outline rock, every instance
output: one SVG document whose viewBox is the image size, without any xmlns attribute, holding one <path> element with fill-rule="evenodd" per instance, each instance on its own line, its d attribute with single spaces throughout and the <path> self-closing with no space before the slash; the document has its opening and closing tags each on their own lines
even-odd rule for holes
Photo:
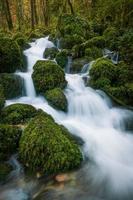
<svg viewBox="0 0 133 200">
<path fill-rule="evenodd" d="M 102 49 L 98 48 L 94 46 L 95 47 L 87 48 L 85 50 L 85 56 L 89 58 L 87 59 L 91 60 L 89 61 L 94 60 L 98 58 L 103 56 Z"/>
<path fill-rule="evenodd" d="M 58 50 L 56 47 L 51 47 L 53 48 L 46 48 L 44 54 L 44 58 L 48 58 L 52 60 L 54 59 L 59 51 Z"/>
<path fill-rule="evenodd" d="M 18 125 L 18 124 L 22 124 L 26 123 L 37 114 L 37 110 L 32 106 L 27 104 L 23 104 L 17 103 L 18 104 L 13 104 L 8 106 L 3 109 L 2 114 L 2 119 L 3 123 Z"/>
<path fill-rule="evenodd" d="M 75 142 L 70 133 L 66 129 L 61 126 L 57 124 L 45 113 L 44 115 L 42 114 L 37 116 L 32 120 L 29 123 L 22 136 L 21 135 L 19 150 L 19 154 L 20 158 L 24 165 L 28 163 L 29 167 L 28 169 L 33 172 L 38 172 L 42 173 L 46 175 L 55 174 L 59 172 L 63 172 L 77 168 L 81 163 L 82 159 L 82 155 L 78 146 Z"/>
<path fill-rule="evenodd" d="M 76 73 L 81 72 L 82 69 L 85 64 L 89 63 L 89 59 L 86 57 L 82 57 L 84 58 L 77 58 L 73 60 L 71 69 L 71 73 Z"/>
<path fill-rule="evenodd" d="M 12 171 L 12 167 L 7 163 L 3 162 L 5 163 L 0 163 L 0 184 L 2 182 L 3 183 L 6 179 L 11 171 Z"/>
<path fill-rule="evenodd" d="M 23 87 L 23 80 L 17 75 L 5 73 L 1 73 L 0 76 L 0 83 L 3 87 L 4 94 L 7 100 L 8 99 L 15 98 L 21 96 L 22 96 L 23 92 L 24 94 Z"/>
<path fill-rule="evenodd" d="M 57 64 L 63 68 L 65 68 L 67 64 L 68 60 L 67 51 L 65 50 L 61 50 L 56 56 L 56 60 Z"/>
<path fill-rule="evenodd" d="M 53 61 L 45 61 L 39 60 L 41 61 L 37 61 L 37 62 L 34 66 L 34 71 L 32 75 L 35 87 L 37 92 L 40 93 L 44 94 L 47 90 L 53 89 L 57 87 L 61 88 L 63 89 L 66 85 L 67 83 L 65 79 L 65 75 L 64 72 L 60 66 L 58 65 Z"/>
<path fill-rule="evenodd" d="M 19 47 L 17 43 L 16 42 L 9 38 L 3 37 L 1 37 L 0 40 L 0 59 L 1 57 L 0 62 L 0 73 L 6 73 L 4 72 L 11 73 L 12 73 L 19 69 L 22 69 L 22 55 Z"/>
<path fill-rule="evenodd" d="M 59 88 L 54 88 L 56 89 L 48 90 L 45 94 L 45 96 L 49 103 L 51 105 L 57 109 L 64 111 L 67 111 L 67 108 L 68 106 L 66 97 L 62 90 Z"/>
<path fill-rule="evenodd" d="M 68 174 L 59 174 L 55 176 L 55 180 L 60 183 L 61 182 L 66 182 L 70 180 L 70 178 Z"/>
<path fill-rule="evenodd" d="M 21 135 L 21 131 L 22 132 L 20 128 L 8 125 L 5 125 L 1 124 L 0 127 L 0 158 L 1 162 L 3 160 L 7 160 L 11 155 L 12 154 L 16 152 L 18 147 L 19 140 Z"/>
<path fill-rule="evenodd" d="M 4 90 L 1 84 L 0 85 L 0 114 L 1 116 L 1 111 L 5 104 L 5 101 Z"/>
</svg>

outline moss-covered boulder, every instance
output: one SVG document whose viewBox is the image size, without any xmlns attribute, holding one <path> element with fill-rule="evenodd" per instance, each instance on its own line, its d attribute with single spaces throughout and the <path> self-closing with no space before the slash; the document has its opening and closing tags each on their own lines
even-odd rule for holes
<svg viewBox="0 0 133 200">
<path fill-rule="evenodd" d="M 7 163 L 3 162 L 5 163 L 1 163 L 0 161 L 0 183 L 5 181 L 8 176 L 12 170 L 12 166 L 11 166 Z"/>
<path fill-rule="evenodd" d="M 117 65 L 114 65 L 110 60 L 103 58 L 99 58 L 101 59 L 97 59 L 95 63 L 93 64 L 91 69 L 90 70 L 90 78 L 91 76 L 89 83 L 91 86 L 97 89 L 101 89 L 108 93 L 108 95 L 112 97 L 114 100 L 115 101 L 120 104 L 123 105 L 133 106 L 133 100 L 132 102 L 133 92 L 133 83 L 130 77 L 130 71 L 125 63 L 122 62 Z"/>
<path fill-rule="evenodd" d="M 1 36 L 0 41 L 0 73 L 4 73 L 5 72 L 9 73 L 14 72 L 18 69 L 22 69 L 22 55 L 19 47 L 17 43 L 11 39 L 9 38 L 4 37 L 2 38 Z"/>
<path fill-rule="evenodd" d="M 19 140 L 22 132 L 20 128 L 11 126 L 9 125 L 0 125 L 0 159 L 1 161 L 4 160 L 8 159 L 11 155 L 12 154 L 16 152 L 18 147 Z"/>
<path fill-rule="evenodd" d="M 57 64 L 63 68 L 65 68 L 67 64 L 68 60 L 68 55 L 67 57 L 68 52 L 65 50 L 63 50 L 59 52 L 56 56 L 56 60 Z"/>
<path fill-rule="evenodd" d="M 28 125 L 20 139 L 19 154 L 21 160 L 24 164 L 24 165 L 28 167 L 31 171 L 36 172 L 38 171 L 47 174 L 57 174 L 55 173 L 71 170 L 78 167 L 81 163 L 82 159 L 82 155 L 78 146 L 67 130 L 61 126 L 57 124 L 45 114 L 44 116 L 40 115 L 34 118 Z"/>
<path fill-rule="evenodd" d="M 8 106 L 3 109 L 2 114 L 2 119 L 3 123 L 18 125 L 18 124 L 22 124 L 26 123 L 37 114 L 37 110 L 32 106 L 27 104 L 23 104 L 17 103 L 18 104 L 13 104 Z"/>
<path fill-rule="evenodd" d="M 55 58 L 59 50 L 55 47 L 51 47 L 53 48 L 46 48 L 44 54 L 43 53 L 44 58 L 48 58 L 52 60 L 53 59 Z"/>
<path fill-rule="evenodd" d="M 90 39 L 84 43 L 85 48 L 89 48 L 94 46 L 102 49 L 103 48 L 105 47 L 105 40 L 104 36 L 98 36 L 94 37 Z"/>
<path fill-rule="evenodd" d="M 81 72 L 82 69 L 85 64 L 89 63 L 90 60 L 86 57 L 81 57 L 83 58 L 77 58 L 73 60 L 71 69 L 71 73 L 76 73 Z"/>
<path fill-rule="evenodd" d="M 89 60 L 94 60 L 103 56 L 102 49 L 98 48 L 94 46 L 90 48 L 86 48 L 85 51 L 85 56 L 88 57 Z"/>
<path fill-rule="evenodd" d="M 5 105 L 5 101 L 4 90 L 1 84 L 0 85 L 0 116 L 1 114 L 1 110 L 4 106 Z"/>
<path fill-rule="evenodd" d="M 0 84 L 3 86 L 4 94 L 7 100 L 8 99 L 9 99 L 17 97 L 22 96 L 23 92 L 24 94 L 23 86 L 23 82 L 22 77 L 21 79 L 18 75 L 7 73 L 1 73 L 0 76 Z"/>
<path fill-rule="evenodd" d="M 56 109 L 62 110 L 63 111 L 67 111 L 67 105 L 68 107 L 67 102 L 67 100 L 65 95 L 61 89 L 59 88 L 54 88 L 56 89 L 48 90 L 45 94 L 45 96 L 49 103 L 51 105 Z"/>
<path fill-rule="evenodd" d="M 66 83 L 64 71 L 63 72 L 62 68 L 53 61 L 40 61 L 42 60 L 38 61 L 37 62 L 34 66 L 34 71 L 32 75 L 35 87 L 37 92 L 40 93 L 44 94 L 46 91 L 57 87 L 62 88 L 64 88 L 65 87 L 67 82 Z"/>
</svg>

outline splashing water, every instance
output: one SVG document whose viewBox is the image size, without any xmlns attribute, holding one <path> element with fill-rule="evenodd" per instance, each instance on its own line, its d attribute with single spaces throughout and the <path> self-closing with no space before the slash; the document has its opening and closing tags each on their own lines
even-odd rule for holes
<svg viewBox="0 0 133 200">
<path fill-rule="evenodd" d="M 124 120 L 126 117 L 133 118 L 133 112 L 127 110 L 115 108 L 112 107 L 110 99 L 101 91 L 96 91 L 89 87 L 85 87 L 83 79 L 86 73 L 76 74 L 66 74 L 66 79 L 68 83 L 65 93 L 68 101 L 68 113 L 64 113 L 60 111 L 57 111 L 51 107 L 43 97 L 37 97 L 35 91 L 31 75 L 33 71 L 33 66 L 37 60 L 43 60 L 43 53 L 46 47 L 51 47 L 54 45 L 46 38 L 39 39 L 32 43 L 30 48 L 23 53 L 27 56 L 28 64 L 28 73 L 23 73 L 19 72 L 18 74 L 24 78 L 27 95 L 26 97 L 22 97 L 18 99 L 7 101 L 6 106 L 17 102 L 22 103 L 27 103 L 42 109 L 53 116 L 57 123 L 62 124 L 70 130 L 72 134 L 74 134 L 82 138 L 85 143 L 83 147 L 83 151 L 88 160 L 87 164 L 81 168 L 82 180 L 86 180 L 89 185 L 89 190 L 93 188 L 97 196 L 100 195 L 109 199 L 133 199 L 133 155 L 133 136 L 130 132 L 125 131 Z M 97 189 L 100 188 L 100 193 Z"/>
</svg>

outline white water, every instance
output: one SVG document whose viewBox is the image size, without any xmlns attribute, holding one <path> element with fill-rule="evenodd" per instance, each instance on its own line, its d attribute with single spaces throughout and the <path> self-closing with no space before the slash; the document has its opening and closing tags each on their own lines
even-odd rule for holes
<svg viewBox="0 0 133 200">
<path fill-rule="evenodd" d="M 65 126 L 74 134 L 82 138 L 85 142 L 83 149 L 85 155 L 89 158 L 90 162 L 85 167 L 85 173 L 82 175 L 91 182 L 89 183 L 95 188 L 97 184 L 100 187 L 106 187 L 107 192 L 116 197 L 113 200 L 120 195 L 126 199 L 126 194 L 129 198 L 133 190 L 133 138 L 132 134 L 124 131 L 124 118 L 127 116 L 133 117 L 133 113 L 130 111 L 113 108 L 109 99 L 103 92 L 93 90 L 93 88 L 85 87 L 83 79 L 82 79 L 85 74 L 66 74 L 66 80 L 68 81 L 68 85 L 65 91 L 68 101 L 69 105 L 67 114 L 57 111 L 48 105 L 47 101 L 42 97 L 36 97 L 36 95 L 32 80 L 31 75 L 33 71 L 33 66 L 37 60 L 43 59 L 43 53 L 46 47 L 51 47 L 54 45 L 46 38 L 42 38 L 31 44 L 31 48 L 23 52 L 27 56 L 28 64 L 28 73 L 17 73 L 24 78 L 27 95 L 26 97 L 22 97 L 18 99 L 7 101 L 7 105 L 12 104 L 17 102 L 22 103 L 27 103 L 42 109 L 53 116 L 56 121 L 61 124 Z"/>
</svg>

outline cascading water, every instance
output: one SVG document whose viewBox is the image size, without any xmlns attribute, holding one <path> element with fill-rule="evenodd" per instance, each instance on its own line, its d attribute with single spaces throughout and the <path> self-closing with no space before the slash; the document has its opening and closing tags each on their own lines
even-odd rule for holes
<svg viewBox="0 0 133 200">
<path fill-rule="evenodd" d="M 76 199 L 83 200 L 94 199 L 90 196 L 92 195 L 98 199 L 110 199 L 114 200 L 119 199 L 133 199 L 133 150 L 133 137 L 130 132 L 125 131 L 124 120 L 127 116 L 133 119 L 133 112 L 123 109 L 113 108 L 109 99 L 102 91 L 96 91 L 89 87 L 85 87 L 83 78 L 87 73 L 75 74 L 66 74 L 66 80 L 69 82 L 65 92 L 69 105 L 67 114 L 57 111 L 51 107 L 43 97 L 36 97 L 31 75 L 33 70 L 33 66 L 37 60 L 43 59 L 43 53 L 46 47 L 52 47 L 53 45 L 48 39 L 48 37 L 39 39 L 32 43 L 31 44 L 31 48 L 23 52 L 27 56 L 28 64 L 28 72 L 24 74 L 19 72 L 19 75 L 23 77 L 25 81 L 25 85 L 27 93 L 27 97 L 22 97 L 18 99 L 7 101 L 7 105 L 12 104 L 17 102 L 22 103 L 27 103 L 42 109 L 53 116 L 57 122 L 65 126 L 74 134 L 82 138 L 85 142 L 83 148 L 84 153 L 88 160 L 86 164 L 79 171 L 79 177 L 78 182 L 82 183 L 85 191 L 83 196 L 78 195 L 78 197 L 69 198 L 76 200 Z M 75 188 L 75 193 L 78 193 Z M 69 195 L 65 193 L 66 196 Z"/>
</svg>

